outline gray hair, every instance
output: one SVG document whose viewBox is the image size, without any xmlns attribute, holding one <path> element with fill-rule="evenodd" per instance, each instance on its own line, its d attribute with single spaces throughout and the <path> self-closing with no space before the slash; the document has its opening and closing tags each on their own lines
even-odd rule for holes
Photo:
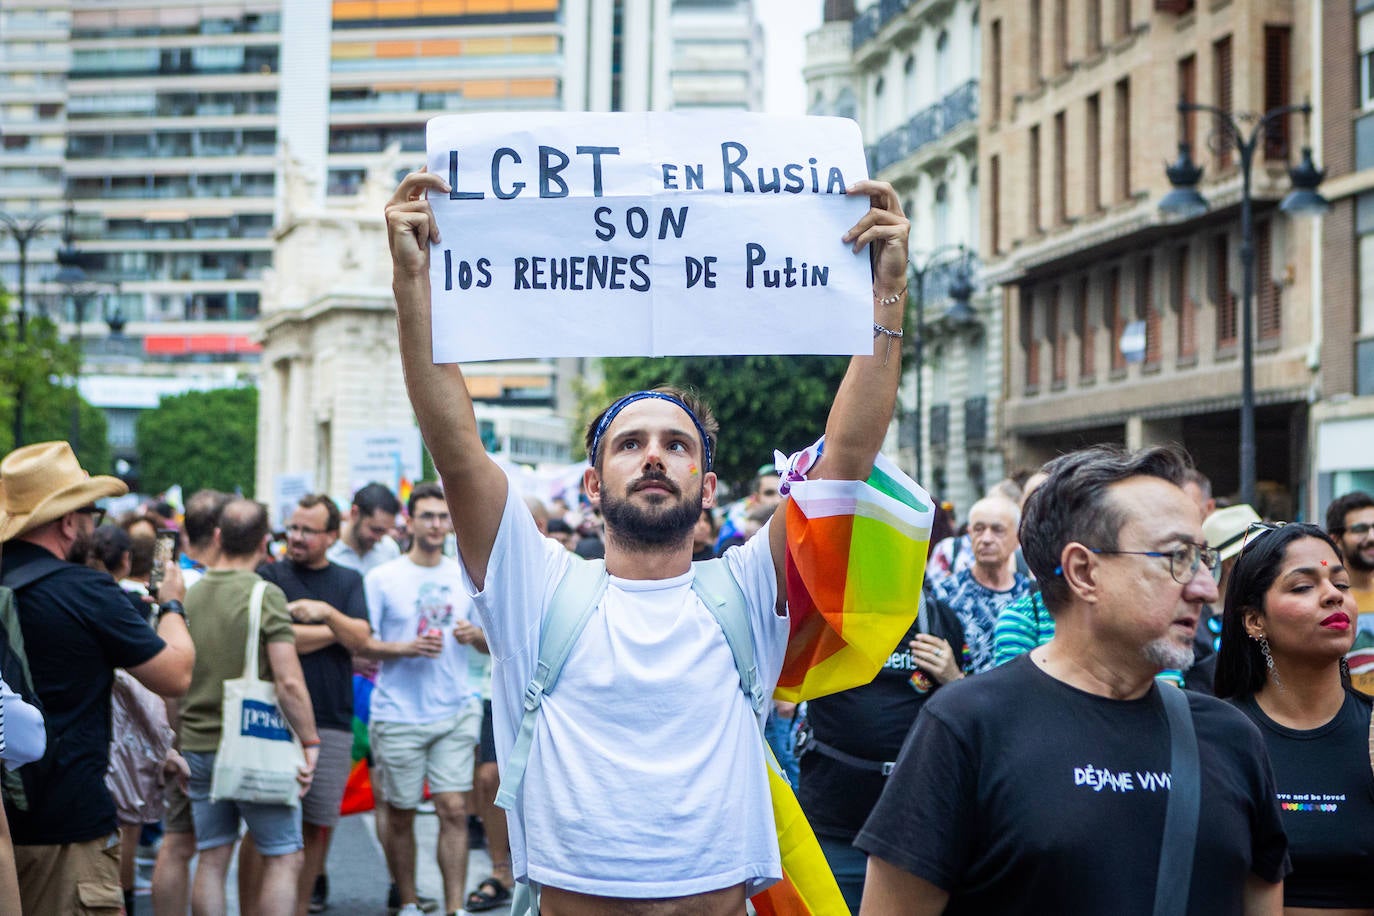
<svg viewBox="0 0 1374 916">
<path fill-rule="evenodd" d="M 1116 446 L 1101 445 L 1059 456 L 1043 468 L 1049 477 L 1034 491 L 1024 506 L 1019 535 L 1024 558 L 1036 578 L 1048 609 L 1055 613 L 1069 603 L 1070 590 L 1058 566 L 1066 545 L 1076 542 L 1104 550 L 1117 550 L 1119 532 L 1127 520 L 1108 492 L 1112 485 L 1133 477 L 1150 475 L 1181 487 L 1191 463 L 1186 454 L 1174 446 L 1161 446 L 1132 451 Z"/>
</svg>

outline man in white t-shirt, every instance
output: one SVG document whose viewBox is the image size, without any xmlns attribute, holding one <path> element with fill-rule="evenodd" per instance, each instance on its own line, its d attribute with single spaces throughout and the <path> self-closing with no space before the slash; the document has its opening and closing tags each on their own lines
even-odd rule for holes
<svg viewBox="0 0 1374 916">
<path fill-rule="evenodd" d="M 374 569 L 364 580 L 373 635 L 359 653 L 382 661 L 371 703 L 370 743 L 374 761 L 374 786 L 387 810 L 387 836 L 383 839 L 387 862 L 398 887 L 401 916 L 418 916 L 414 816 L 427 779 L 440 826 L 436 855 L 445 886 L 446 914 L 462 910 L 468 857 L 467 798 L 473 782 L 474 754 L 482 719 L 481 685 L 468 676 L 475 652 L 488 650 L 481 630 L 470 620 L 472 607 L 458 562 L 443 555 L 444 538 L 453 530 L 443 490 L 434 484 L 419 484 L 411 494 L 407 507 L 414 535 L 409 553 Z"/>
<path fill-rule="evenodd" d="M 540 886 L 542 916 L 743 914 L 746 897 L 781 879 L 759 723 L 746 697 L 723 633 L 692 588 L 692 532 L 702 509 L 715 503 L 715 420 L 696 398 L 672 388 L 626 395 L 601 414 L 588 430 L 585 490 L 605 519 L 605 564 L 611 583 L 570 652 L 555 691 L 543 697 L 524 780 L 509 817 L 515 878 Z M 450 500 L 460 554 L 494 659 L 493 704 L 498 755 L 503 764 L 513 745 L 523 693 L 537 658 L 541 624 L 553 592 L 575 558 L 554 541 L 540 536 L 522 501 L 484 448 L 460 367 L 432 362 L 429 270 L 430 244 L 439 238 L 426 195 L 449 192 L 443 176 L 419 171 L 405 177 L 386 209 L 401 353 L 411 401 Z M 856 252 L 869 245 L 873 264 L 874 351 L 853 359 L 830 413 L 825 451 L 810 476 L 866 480 L 892 417 L 900 371 L 899 335 L 904 313 L 908 226 L 895 191 L 883 182 L 861 181 L 848 190 L 868 198 L 872 207 L 841 240 Z M 771 692 L 781 667 L 788 633 L 785 587 L 786 512 L 780 512 L 759 535 L 725 558 L 747 601 L 760 682 Z"/>
</svg>

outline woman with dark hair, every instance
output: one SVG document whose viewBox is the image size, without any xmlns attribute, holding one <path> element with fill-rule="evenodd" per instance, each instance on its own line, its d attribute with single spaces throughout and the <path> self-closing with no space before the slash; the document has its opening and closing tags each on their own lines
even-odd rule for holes
<svg viewBox="0 0 1374 916">
<path fill-rule="evenodd" d="M 1306 524 L 1272 525 L 1254 524 L 1228 582 L 1215 686 L 1217 697 L 1228 698 L 1259 727 L 1271 758 L 1293 870 L 1284 883 L 1284 912 L 1290 916 L 1374 916 L 1374 779 L 1370 757 L 1371 699 L 1350 688 L 1341 664 L 1353 641 L 1356 605 L 1349 593 L 1349 577 L 1337 546 L 1321 528 Z"/>
</svg>

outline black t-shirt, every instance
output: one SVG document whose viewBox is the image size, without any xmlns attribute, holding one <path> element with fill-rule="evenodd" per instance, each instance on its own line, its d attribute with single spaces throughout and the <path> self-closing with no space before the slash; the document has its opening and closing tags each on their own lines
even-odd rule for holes
<svg viewBox="0 0 1374 916">
<path fill-rule="evenodd" d="M 18 591 L 18 611 L 30 672 L 42 706 L 47 738 L 45 757 L 20 769 L 30 808 L 25 813 L 5 805 L 13 842 L 22 845 L 56 845 L 87 841 L 111 834 L 117 829 L 115 805 L 105 783 L 111 734 L 111 694 L 114 668 L 133 668 L 155 657 L 166 645 L 132 607 L 128 599 L 109 575 L 71 563 Z M 45 549 L 23 541 L 6 542 L 0 562 L 6 573 L 52 554 Z"/>
<path fill-rule="evenodd" d="M 268 581 L 277 584 L 284 592 L 288 602 L 306 598 L 323 601 L 350 617 L 369 620 L 362 577 L 356 571 L 331 562 L 321 569 L 310 569 L 285 560 L 260 566 L 256 572 Z M 301 667 L 312 702 L 317 729 L 351 730 L 353 711 L 352 658 L 348 650 L 336 642 L 319 650 L 300 656 Z"/>
<path fill-rule="evenodd" d="M 1350 689 L 1338 714 L 1328 723 L 1313 730 L 1295 730 L 1278 724 L 1266 716 L 1252 697 L 1233 701 L 1259 727 L 1272 761 L 1284 828 L 1288 836 L 1293 870 L 1284 883 L 1284 904 L 1288 907 L 1340 908 L 1374 908 L 1374 777 L 1371 772 L 1368 741 L 1372 699 Z"/>
<path fill-rule="evenodd" d="M 909 682 L 915 668 L 908 645 L 920 628 L 914 621 L 872 683 L 807 702 L 807 718 L 814 738 L 855 757 L 878 762 L 894 761 L 911 726 L 924 703 L 939 689 L 938 683 L 928 693 L 918 693 Z M 880 772 L 859 769 L 816 751 L 804 753 L 800 761 L 799 800 L 816 835 L 852 842 L 876 802 L 887 780 Z M 926 602 L 930 633 L 946 640 L 956 653 L 962 653 L 964 637 L 958 617 L 937 601 Z"/>
<path fill-rule="evenodd" d="M 1028 914 L 1147 916 L 1151 913 L 1168 795 L 1170 744 L 1163 704 L 1155 684 L 1143 698 L 1119 702 L 1080 691 L 1041 672 L 1029 655 L 939 691 L 920 713 L 880 801 L 855 842 L 858 847 L 951 892 L 947 914 Z M 1201 809 L 1188 912 L 1197 916 L 1242 914 L 1245 882 L 1251 872 L 1274 883 L 1287 873 L 1286 843 L 1263 742 L 1254 724 L 1223 702 L 1189 690 L 1187 697 L 1197 731 L 1201 772 Z"/>
</svg>

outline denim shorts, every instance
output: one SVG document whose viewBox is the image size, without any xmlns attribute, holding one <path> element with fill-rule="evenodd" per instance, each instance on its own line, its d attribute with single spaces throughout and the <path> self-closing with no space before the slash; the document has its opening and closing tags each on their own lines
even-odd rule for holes
<svg viewBox="0 0 1374 916">
<path fill-rule="evenodd" d="M 206 850 L 234 843 L 239 837 L 240 818 L 245 822 L 257 848 L 265 856 L 282 856 L 302 850 L 301 808 L 282 805 L 210 800 L 210 789 L 216 753 L 183 752 L 190 770 L 189 791 L 197 850 Z"/>
</svg>

